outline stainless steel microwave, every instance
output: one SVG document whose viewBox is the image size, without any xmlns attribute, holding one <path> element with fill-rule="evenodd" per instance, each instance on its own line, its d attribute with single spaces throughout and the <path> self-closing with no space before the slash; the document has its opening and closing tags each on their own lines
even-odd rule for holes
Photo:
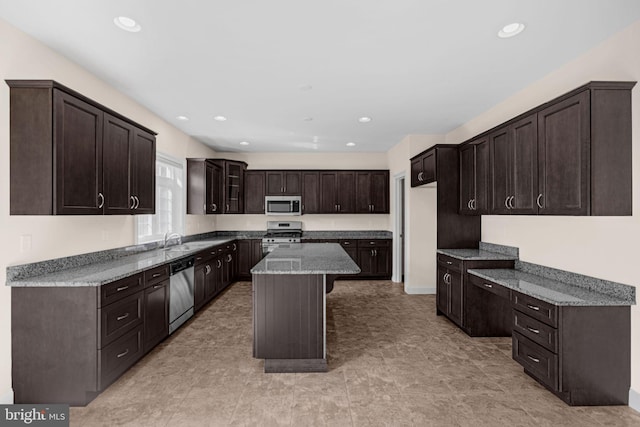
<svg viewBox="0 0 640 427">
<path fill-rule="evenodd" d="M 301 215 L 301 196 L 265 196 L 265 215 Z"/>
</svg>

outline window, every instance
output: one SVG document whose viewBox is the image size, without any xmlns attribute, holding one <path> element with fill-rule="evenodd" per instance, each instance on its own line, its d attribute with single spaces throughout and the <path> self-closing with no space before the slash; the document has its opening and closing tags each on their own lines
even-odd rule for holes
<svg viewBox="0 0 640 427">
<path fill-rule="evenodd" d="M 156 196 L 155 215 L 137 215 L 137 243 L 140 244 L 155 241 L 163 240 L 166 232 L 184 234 L 184 200 L 185 194 L 183 165 L 177 160 L 158 152 L 156 159 Z"/>
</svg>

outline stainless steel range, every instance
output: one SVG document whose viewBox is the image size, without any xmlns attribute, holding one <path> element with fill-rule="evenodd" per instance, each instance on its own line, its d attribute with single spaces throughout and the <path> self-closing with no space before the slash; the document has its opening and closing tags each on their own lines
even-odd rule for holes
<svg viewBox="0 0 640 427">
<path fill-rule="evenodd" d="M 283 245 L 294 243 L 300 243 L 302 232 L 302 221 L 267 221 L 267 232 L 262 240 L 263 255 L 266 255 L 277 247 Z"/>
</svg>

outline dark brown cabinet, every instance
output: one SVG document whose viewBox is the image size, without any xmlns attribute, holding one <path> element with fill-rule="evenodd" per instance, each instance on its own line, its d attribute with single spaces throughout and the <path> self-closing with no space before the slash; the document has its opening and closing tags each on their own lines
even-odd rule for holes
<svg viewBox="0 0 640 427">
<path fill-rule="evenodd" d="M 144 294 L 144 353 L 148 352 L 160 342 L 169 335 L 169 281 L 168 279 L 161 282 L 151 285 L 145 289 Z"/>
<path fill-rule="evenodd" d="M 480 138 L 460 147 L 460 214 L 478 215 L 487 212 L 489 183 L 489 144 L 487 138 Z"/>
<path fill-rule="evenodd" d="M 319 172 L 315 171 L 304 171 L 301 173 L 302 189 L 302 214 L 315 214 L 321 212 L 320 199 L 320 179 Z"/>
<path fill-rule="evenodd" d="M 223 170 L 221 165 L 214 163 L 208 159 L 187 159 L 187 214 L 216 214 L 223 213 L 222 189 L 223 179 Z"/>
<path fill-rule="evenodd" d="M 7 80 L 11 89 L 10 110 L 11 117 L 10 126 L 10 213 L 16 215 L 117 214 L 153 213 L 155 209 L 155 134 L 123 116 L 54 81 L 35 81 Z"/>
<path fill-rule="evenodd" d="M 266 186 L 265 181 L 265 171 L 247 170 L 245 173 L 244 185 L 245 189 L 244 214 L 265 214 L 265 190 Z"/>
<path fill-rule="evenodd" d="M 375 240 L 358 240 L 357 245 L 358 256 L 356 262 L 359 266 L 361 270 L 360 276 L 366 277 L 387 278 L 391 276 L 391 240 L 387 239 L 377 239 Z M 345 242 L 342 242 L 344 247 Z"/>
<path fill-rule="evenodd" d="M 436 181 L 436 150 L 428 150 L 410 159 L 411 167 L 411 187 L 415 187 Z"/>
<path fill-rule="evenodd" d="M 244 213 L 243 203 L 244 185 L 244 175 L 247 164 L 243 162 L 228 160 L 221 160 L 217 159 L 213 161 L 223 167 L 223 176 L 224 182 L 223 187 L 222 198 L 224 206 L 224 213 L 229 214 Z"/>
<path fill-rule="evenodd" d="M 470 283 L 467 270 L 475 268 L 513 268 L 514 261 L 508 260 L 462 260 L 442 254 L 437 254 L 436 302 L 437 308 L 437 314 L 442 314 L 446 316 L 470 336 L 493 336 L 483 320 L 474 315 L 474 307 L 483 304 L 482 297 L 470 289 L 474 285 Z"/>
<path fill-rule="evenodd" d="M 532 114 L 494 132 L 489 137 L 489 144 L 491 152 L 491 199 L 490 214 L 537 214 L 538 210 L 536 203 L 538 175 L 537 137 L 537 114 Z"/>
<path fill-rule="evenodd" d="M 356 213 L 389 213 L 389 176 L 388 171 L 358 171 L 356 174 L 356 184 L 355 197 L 356 195 L 355 210 Z"/>
<path fill-rule="evenodd" d="M 263 258 L 262 253 L 262 243 L 261 239 L 245 239 L 243 240 L 238 240 L 237 245 L 238 249 L 237 253 L 238 269 L 238 274 L 237 276 L 238 280 L 251 280 L 251 268 Z"/>
<path fill-rule="evenodd" d="M 320 205 L 322 213 L 355 213 L 355 171 L 320 171 Z"/>
<path fill-rule="evenodd" d="M 266 171 L 266 195 L 302 195 L 301 175 L 301 171 Z"/>
</svg>

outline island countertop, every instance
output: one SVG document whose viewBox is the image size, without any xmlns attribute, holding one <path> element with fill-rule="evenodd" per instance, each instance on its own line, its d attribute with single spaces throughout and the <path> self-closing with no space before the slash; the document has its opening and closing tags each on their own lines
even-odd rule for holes
<svg viewBox="0 0 640 427">
<path fill-rule="evenodd" d="M 299 243 L 276 248 L 251 269 L 252 274 L 354 274 L 360 273 L 360 269 L 352 259 L 338 243 Z"/>
</svg>

